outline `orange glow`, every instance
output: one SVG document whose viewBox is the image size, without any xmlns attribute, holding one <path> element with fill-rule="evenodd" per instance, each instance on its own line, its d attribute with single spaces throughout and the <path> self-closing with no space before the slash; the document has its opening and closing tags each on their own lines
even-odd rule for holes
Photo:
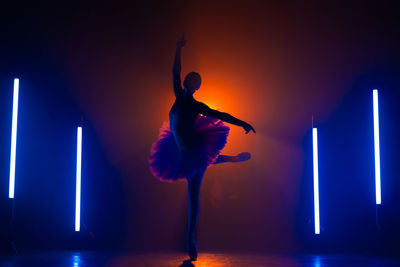
<svg viewBox="0 0 400 267">
<path fill-rule="evenodd" d="M 232 257 L 216 254 L 211 254 L 205 253 L 207 254 L 201 254 L 197 261 L 196 262 L 192 262 L 194 266 L 199 267 L 207 267 L 212 266 L 217 267 L 230 266 L 234 266 L 232 261 Z"/>
<path fill-rule="evenodd" d="M 175 267 L 180 266 L 185 267 L 217 267 L 250 266 L 299 266 L 297 261 L 288 257 L 283 257 L 267 255 L 247 254 L 237 254 L 233 255 L 227 254 L 223 254 L 203 253 L 199 254 L 197 261 L 190 262 L 185 254 L 172 254 L 141 254 L 120 256 L 110 259 L 107 265 L 111 267 L 126 266 L 168 266 Z"/>
<path fill-rule="evenodd" d="M 203 102 L 209 106 L 210 108 L 225 112 L 232 113 L 237 113 L 236 96 L 233 90 L 228 88 L 228 86 L 222 82 L 214 80 L 210 80 L 212 81 L 207 81 L 205 85 L 196 92 L 195 97 L 197 100 Z"/>
</svg>

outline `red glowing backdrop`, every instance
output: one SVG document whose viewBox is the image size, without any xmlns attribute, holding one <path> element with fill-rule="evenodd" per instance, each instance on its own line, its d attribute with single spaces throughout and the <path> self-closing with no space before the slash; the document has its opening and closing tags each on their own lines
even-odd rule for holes
<svg viewBox="0 0 400 267">
<path fill-rule="evenodd" d="M 67 17 L 54 20 L 59 32 L 43 32 L 43 39 L 68 76 L 75 96 L 86 116 L 94 125 L 110 161 L 122 173 L 127 208 L 129 233 L 125 239 L 127 248 L 159 249 L 180 248 L 184 237 L 186 214 L 186 183 L 165 184 L 151 176 L 147 162 L 150 147 L 157 137 L 159 128 L 168 117 L 168 112 L 174 100 L 172 88 L 171 71 L 176 40 L 184 31 L 188 40 L 182 56 L 183 75 L 191 71 L 197 71 L 202 75 L 203 83 L 195 98 L 208 104 L 212 107 L 232 114 L 254 125 L 257 133 L 245 135 L 243 129 L 233 126 L 224 153 L 233 154 L 248 150 L 252 155 L 252 160 L 239 164 L 225 164 L 211 167 L 206 173 L 202 189 L 198 241 L 202 249 L 224 248 L 257 249 L 295 249 L 299 246 L 295 228 L 295 220 L 299 199 L 299 188 L 304 168 L 304 152 L 300 144 L 311 125 L 312 114 L 321 123 L 330 116 L 358 75 L 362 73 L 380 57 L 386 57 L 385 47 L 390 46 L 389 40 L 381 39 L 382 31 L 373 7 L 364 9 L 362 13 L 356 13 L 357 7 L 340 8 L 327 5 L 316 6 L 297 4 L 266 4 L 261 1 L 177 1 L 172 3 L 150 1 L 146 3 L 109 6 L 91 5 L 72 10 Z"/>
</svg>

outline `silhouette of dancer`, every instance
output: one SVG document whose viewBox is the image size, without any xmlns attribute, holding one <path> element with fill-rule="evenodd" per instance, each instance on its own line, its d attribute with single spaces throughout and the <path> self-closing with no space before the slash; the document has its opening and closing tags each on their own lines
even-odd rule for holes
<svg viewBox="0 0 400 267">
<path fill-rule="evenodd" d="M 186 179 L 188 183 L 189 210 L 188 215 L 188 229 L 186 239 L 186 246 L 191 260 L 195 261 L 197 257 L 197 246 L 195 240 L 195 232 L 197 225 L 199 210 L 199 196 L 201 184 L 204 173 L 209 165 L 227 162 L 239 162 L 251 159 L 250 153 L 244 152 L 235 156 L 219 155 L 226 143 L 230 128 L 224 122 L 243 127 L 246 134 L 255 129 L 249 124 L 226 113 L 211 109 L 206 104 L 196 101 L 193 97 L 193 93 L 200 88 L 201 78 L 197 72 L 191 72 L 185 77 L 182 88 L 180 75 L 181 71 L 181 48 L 185 46 L 186 42 L 184 35 L 177 42 L 175 58 L 173 68 L 173 86 L 176 99 L 169 113 L 169 124 L 165 122 L 160 131 L 159 138 L 152 146 L 149 161 L 151 170 L 154 176 L 163 181 L 171 182 L 182 179 Z"/>
</svg>

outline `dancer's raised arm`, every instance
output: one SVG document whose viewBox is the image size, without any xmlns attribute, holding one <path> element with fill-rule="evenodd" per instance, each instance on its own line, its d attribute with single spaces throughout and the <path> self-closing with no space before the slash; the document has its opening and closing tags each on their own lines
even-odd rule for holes
<svg viewBox="0 0 400 267">
<path fill-rule="evenodd" d="M 246 134 L 250 132 L 251 131 L 256 132 L 254 128 L 249 124 L 227 113 L 218 111 L 210 108 L 205 104 L 201 102 L 197 102 L 198 108 L 199 113 L 202 114 L 206 116 L 213 117 L 221 120 L 238 126 L 243 127 L 246 132 Z"/>
<path fill-rule="evenodd" d="M 173 85 L 174 91 L 176 98 L 181 92 L 182 94 L 181 76 L 181 49 L 186 43 L 186 41 L 183 34 L 182 36 L 177 42 L 175 56 L 173 67 Z"/>
</svg>

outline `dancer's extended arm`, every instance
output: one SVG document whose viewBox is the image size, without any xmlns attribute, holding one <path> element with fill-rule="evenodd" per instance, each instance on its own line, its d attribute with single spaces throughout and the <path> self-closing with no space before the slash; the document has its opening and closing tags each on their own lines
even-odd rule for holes
<svg viewBox="0 0 400 267">
<path fill-rule="evenodd" d="M 200 102 L 197 102 L 199 113 L 204 115 L 207 116 L 213 117 L 232 124 L 245 128 L 246 134 L 251 131 L 255 132 L 254 128 L 249 124 L 248 123 L 237 118 L 227 113 L 218 111 L 210 108 L 205 104 Z"/>
<path fill-rule="evenodd" d="M 186 43 L 186 41 L 183 34 L 183 36 L 177 41 L 175 56 L 173 67 L 173 85 L 174 91 L 176 98 L 181 92 L 182 94 L 181 76 L 181 49 Z"/>
</svg>

